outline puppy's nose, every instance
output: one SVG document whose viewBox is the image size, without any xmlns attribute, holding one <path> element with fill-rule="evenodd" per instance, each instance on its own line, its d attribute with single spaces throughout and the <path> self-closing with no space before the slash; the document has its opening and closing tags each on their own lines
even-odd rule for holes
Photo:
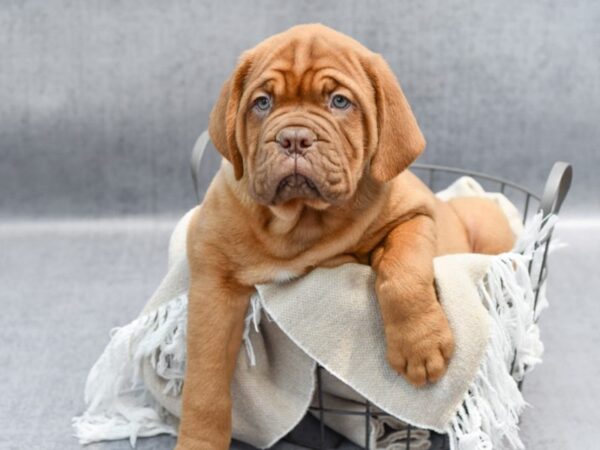
<svg viewBox="0 0 600 450">
<path fill-rule="evenodd" d="M 297 155 L 295 154 L 303 155 L 313 144 L 316 139 L 314 132 L 307 128 L 303 127 L 285 127 L 277 133 L 276 140 L 279 146 L 280 150 L 289 155 Z"/>
</svg>

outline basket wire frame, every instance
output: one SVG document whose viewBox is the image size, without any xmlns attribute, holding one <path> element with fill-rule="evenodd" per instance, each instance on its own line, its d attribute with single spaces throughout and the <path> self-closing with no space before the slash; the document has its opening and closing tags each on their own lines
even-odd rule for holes
<svg viewBox="0 0 600 450">
<path fill-rule="evenodd" d="M 568 163 L 556 162 L 547 180 L 543 195 L 539 196 L 529 189 L 516 183 L 497 177 L 482 173 L 444 166 L 425 164 L 415 164 L 410 166 L 433 191 L 436 187 L 436 178 L 440 174 L 459 176 L 469 176 L 480 182 L 485 182 L 493 188 L 510 198 L 521 211 L 521 218 L 524 226 L 533 214 L 541 211 L 544 218 L 552 214 L 557 214 L 568 192 L 572 178 L 572 168 Z M 371 419 L 374 415 L 379 416 L 389 416 L 388 413 L 373 410 L 373 405 L 368 401 L 364 401 L 364 412 L 327 408 L 323 401 L 322 375 L 323 367 L 317 364 L 316 375 L 316 397 L 317 405 L 309 408 L 318 417 L 319 425 L 319 438 L 318 445 L 313 445 L 305 442 L 301 443 L 292 438 L 286 438 L 289 442 L 317 450 L 327 450 L 332 447 L 326 446 L 326 426 L 324 422 L 324 414 L 353 415 L 364 415 L 365 421 L 365 432 L 364 449 L 371 450 Z M 536 309 L 541 288 L 547 277 L 547 258 L 553 229 L 542 240 L 536 244 L 536 250 L 544 245 L 542 261 L 540 267 L 533 273 L 534 268 L 531 261 L 529 265 L 529 273 L 534 283 L 534 310 Z M 431 450 L 449 450 L 450 444 L 447 435 L 440 435 L 430 432 L 437 440 L 437 445 L 433 446 Z M 416 428 L 407 423 L 405 450 L 411 450 L 411 432 Z M 517 357 L 516 352 L 513 361 L 512 371 Z M 522 386 L 522 380 L 519 385 L 520 390 Z"/>
<path fill-rule="evenodd" d="M 536 212 L 541 212 L 544 219 L 552 215 L 557 215 L 569 191 L 573 174 L 572 167 L 566 162 L 556 162 L 551 169 L 541 197 L 526 187 L 508 180 L 483 173 L 445 166 L 428 164 L 413 164 L 411 167 L 432 190 L 436 191 L 438 178 L 442 175 L 447 177 L 470 176 L 491 190 L 496 190 L 505 195 L 522 211 L 521 219 L 524 225 Z M 388 413 L 373 409 L 373 405 L 366 400 L 364 404 L 364 412 L 351 411 L 329 408 L 324 403 L 322 385 L 322 366 L 317 365 L 316 378 L 317 405 L 308 408 L 315 413 L 319 422 L 319 443 L 301 442 L 289 435 L 284 439 L 299 446 L 319 450 L 326 450 L 333 448 L 326 445 L 326 426 L 324 420 L 325 414 L 356 415 L 365 415 L 365 449 L 370 450 L 371 420 L 373 416 L 389 416 Z M 539 268 L 535 268 L 532 261 L 529 265 L 529 272 L 534 288 L 534 312 L 537 308 L 540 292 L 548 273 L 547 264 L 548 252 L 554 229 L 551 229 L 541 241 L 536 244 L 535 250 L 544 245 L 542 261 Z M 204 152 L 211 142 L 206 130 L 197 140 L 191 156 L 191 172 L 197 198 L 201 202 L 202 195 L 200 187 L 200 168 Z M 437 445 L 432 446 L 431 450 L 449 450 L 449 441 L 446 435 L 438 435 L 432 432 L 432 436 L 436 439 Z M 411 450 L 411 432 L 416 428 L 407 423 L 407 436 L 405 450 Z M 522 380 L 518 388 L 522 388 Z M 515 352 L 513 367 L 516 360 Z"/>
</svg>

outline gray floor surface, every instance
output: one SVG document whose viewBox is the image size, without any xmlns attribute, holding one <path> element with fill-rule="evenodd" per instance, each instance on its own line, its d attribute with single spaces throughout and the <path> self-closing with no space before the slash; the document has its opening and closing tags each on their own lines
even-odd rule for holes
<svg viewBox="0 0 600 450">
<path fill-rule="evenodd" d="M 0 371 L 0 423 L 4 425 L 0 435 L 0 449 L 80 449 L 72 434 L 70 419 L 83 409 L 83 388 L 87 372 L 107 342 L 109 330 L 128 321 L 136 315 L 161 278 L 165 269 L 167 240 L 173 222 L 166 219 L 162 221 L 76 221 L 0 223 Z M 542 318 L 542 331 L 547 350 L 544 362 L 525 382 L 524 393 L 531 406 L 522 417 L 522 435 L 528 449 L 560 450 L 597 448 L 600 398 L 600 303 L 598 299 L 600 281 L 597 275 L 597 265 L 600 260 L 600 223 L 568 221 L 559 226 L 556 236 L 570 245 L 552 254 L 548 290 L 551 307 Z M 176 441 L 168 436 L 141 440 L 137 446 L 141 449 L 171 449 Z M 89 445 L 88 450 L 129 449 L 127 441 Z M 286 443 L 277 445 L 281 449 L 294 448 Z M 249 448 L 241 443 L 233 443 L 234 448 Z"/>
</svg>

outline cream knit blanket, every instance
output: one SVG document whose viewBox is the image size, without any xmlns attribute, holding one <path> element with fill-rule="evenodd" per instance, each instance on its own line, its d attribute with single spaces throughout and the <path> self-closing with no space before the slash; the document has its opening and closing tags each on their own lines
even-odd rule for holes
<svg viewBox="0 0 600 450">
<path fill-rule="evenodd" d="M 484 195 L 493 197 L 505 212 L 520 239 L 514 252 L 496 256 L 466 254 L 437 257 L 434 262 L 436 283 L 440 299 L 456 339 L 456 351 L 445 376 L 438 383 L 416 390 L 387 365 L 382 322 L 373 288 L 374 274 L 370 267 L 351 263 L 334 269 L 318 269 L 297 280 L 281 284 L 260 285 L 251 300 L 246 326 L 243 348 L 239 355 L 232 385 L 233 405 L 233 437 L 263 449 L 283 438 L 302 418 L 313 400 L 317 362 L 329 372 L 324 382 L 326 400 L 344 408 L 355 408 L 363 398 L 402 422 L 449 435 L 452 449 L 524 448 L 518 436 L 518 416 L 526 404 L 516 384 L 539 361 L 543 350 L 535 320 L 546 299 L 542 298 L 534 312 L 534 297 L 527 266 L 536 255 L 535 246 L 553 224 L 553 219 L 536 217 L 523 233 L 516 208 L 500 194 L 487 194 L 473 179 L 464 177 L 438 196 L 446 199 L 458 195 Z M 191 210 L 178 224 L 169 243 L 169 271 L 139 317 L 111 334 L 110 342 L 88 376 L 85 393 L 86 412 L 73 420 L 76 434 L 82 444 L 103 440 L 129 438 L 134 446 L 137 437 L 168 433 L 176 435 L 184 370 L 188 274 L 185 250 L 185 237 Z M 407 436 L 400 423 L 389 418 L 374 417 L 371 447 L 391 448 Z M 364 445 L 364 421 L 325 414 L 327 424 L 359 445 Z M 417 434 L 417 449 L 428 449 L 427 434 Z M 400 431 L 383 436 L 384 423 Z"/>
</svg>

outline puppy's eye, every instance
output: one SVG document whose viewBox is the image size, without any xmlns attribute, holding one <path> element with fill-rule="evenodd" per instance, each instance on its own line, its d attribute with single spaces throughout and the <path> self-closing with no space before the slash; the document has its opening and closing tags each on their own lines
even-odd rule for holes
<svg viewBox="0 0 600 450">
<path fill-rule="evenodd" d="M 351 101 L 346 97 L 340 94 L 337 94 L 332 97 L 331 102 L 331 107 L 337 109 L 345 110 L 346 109 L 351 105 Z"/>
<path fill-rule="evenodd" d="M 255 99 L 254 103 L 254 107 L 259 111 L 263 112 L 269 110 L 271 106 L 271 99 L 269 96 L 265 96 L 263 95 Z"/>
</svg>

